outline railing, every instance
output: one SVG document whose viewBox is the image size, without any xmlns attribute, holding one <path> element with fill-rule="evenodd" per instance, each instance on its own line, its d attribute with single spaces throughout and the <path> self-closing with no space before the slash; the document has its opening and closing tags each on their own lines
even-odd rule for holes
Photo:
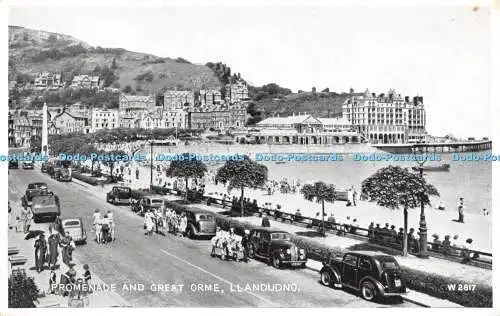
<svg viewBox="0 0 500 316">
<path fill-rule="evenodd" d="M 367 240 L 372 244 L 398 251 L 402 250 L 402 241 L 394 233 L 388 232 L 383 229 L 370 229 L 344 224 L 324 221 L 325 231 L 342 236 L 349 236 L 363 240 Z M 492 269 L 492 254 L 476 250 L 466 249 L 450 246 L 444 246 L 438 243 L 428 242 L 428 249 L 429 255 L 443 259 L 481 267 L 488 269 Z M 251 203 L 245 203 L 245 214 L 250 215 L 258 214 L 259 218 L 263 215 L 274 217 L 275 220 L 288 221 L 293 225 L 297 225 L 320 229 L 322 228 L 322 220 L 289 213 L 276 209 L 269 209 L 257 206 Z M 228 214 L 233 206 L 233 201 L 209 196 L 203 196 L 203 200 L 208 204 L 223 208 L 228 208 Z M 408 252 L 415 254 L 419 253 L 418 247 L 419 243 L 417 239 L 410 238 L 408 242 Z M 241 204 L 238 202 L 234 206 L 239 209 Z M 240 213 L 240 211 L 234 211 L 235 215 Z"/>
</svg>

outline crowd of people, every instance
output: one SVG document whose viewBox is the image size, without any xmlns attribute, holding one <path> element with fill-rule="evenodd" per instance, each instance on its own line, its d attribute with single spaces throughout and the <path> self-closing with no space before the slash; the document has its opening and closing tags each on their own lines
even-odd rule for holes
<svg viewBox="0 0 500 316">
<path fill-rule="evenodd" d="M 223 229 L 222 230 L 220 226 L 216 226 L 216 235 L 211 239 L 212 247 L 211 256 L 215 256 L 219 253 L 222 258 L 234 257 L 237 261 L 242 260 L 248 262 L 249 258 L 250 240 L 250 230 L 245 230 L 242 238 L 236 235 L 233 227 L 229 228 L 229 230 Z"/>
<path fill-rule="evenodd" d="M 103 215 L 99 209 L 95 209 L 92 220 L 93 225 L 93 229 L 95 233 L 95 239 L 98 244 L 105 244 L 115 240 L 115 223 L 113 214 L 111 210 L 109 210 Z"/>
<path fill-rule="evenodd" d="M 148 209 L 144 214 L 144 229 L 146 230 L 145 235 L 151 236 L 154 232 L 158 234 L 162 234 L 165 235 L 165 232 L 180 236 L 185 236 L 187 232 L 187 216 L 185 212 L 178 214 L 173 210 L 169 208 L 165 208 L 165 210 L 159 209 L 152 210 Z"/>
</svg>

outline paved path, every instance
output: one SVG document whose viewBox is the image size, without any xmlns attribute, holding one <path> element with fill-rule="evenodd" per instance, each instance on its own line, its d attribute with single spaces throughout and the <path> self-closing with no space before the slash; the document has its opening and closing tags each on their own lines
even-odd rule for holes
<svg viewBox="0 0 500 316">
<path fill-rule="evenodd" d="M 204 240 L 194 241 L 169 235 L 165 236 L 158 235 L 148 236 L 144 235 L 142 218 L 130 212 L 129 208 L 109 205 L 95 194 L 96 188 L 89 189 L 81 184 L 56 182 L 38 170 L 11 170 L 9 178 L 9 200 L 19 201 L 28 183 L 39 181 L 45 182 L 60 197 L 63 217 L 81 216 L 90 236 L 91 215 L 95 208 L 114 210 L 117 229 L 117 239 L 113 244 L 99 245 L 91 240 L 87 244 L 76 249 L 74 256 L 78 262 L 89 264 L 93 272 L 100 276 L 105 283 L 117 285 L 119 294 L 134 307 L 167 307 L 171 306 L 184 307 L 319 307 L 375 307 L 388 305 L 367 302 L 355 295 L 342 291 L 334 291 L 319 284 L 317 273 L 309 269 L 295 270 L 277 270 L 258 261 L 252 261 L 248 264 L 223 261 L 209 256 L 210 241 Z M 237 285 L 249 284 L 286 284 L 299 287 L 297 292 L 285 292 L 230 291 Z M 184 284 L 183 291 L 156 291 L 151 286 L 158 284 L 165 285 Z M 144 284 L 144 291 L 131 291 L 123 290 L 123 284 Z M 415 307 L 412 303 L 397 304 L 398 307 Z M 214 291 L 217 286 L 221 291 Z"/>
</svg>

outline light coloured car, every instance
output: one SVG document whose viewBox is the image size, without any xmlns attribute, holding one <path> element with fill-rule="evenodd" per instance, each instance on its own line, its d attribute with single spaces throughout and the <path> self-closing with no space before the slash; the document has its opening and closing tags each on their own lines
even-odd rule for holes
<svg viewBox="0 0 500 316">
<path fill-rule="evenodd" d="M 79 218 L 70 218 L 62 219 L 62 228 L 64 232 L 68 232 L 69 234 L 72 238 L 75 243 L 82 243 L 82 244 L 86 243 L 87 236 L 84 228 L 82 219 L 78 217 Z"/>
</svg>

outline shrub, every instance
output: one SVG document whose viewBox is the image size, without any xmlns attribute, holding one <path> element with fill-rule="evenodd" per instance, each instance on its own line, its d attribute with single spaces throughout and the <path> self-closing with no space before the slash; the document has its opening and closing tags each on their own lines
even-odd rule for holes
<svg viewBox="0 0 500 316">
<path fill-rule="evenodd" d="M 98 185 L 101 181 L 98 180 L 91 177 L 86 176 L 81 174 L 77 172 L 72 172 L 72 177 L 79 180 L 94 186 Z"/>
<path fill-rule="evenodd" d="M 15 272 L 9 277 L 8 284 L 8 308 L 31 308 L 35 307 L 34 302 L 38 298 L 39 290 L 32 277 L 28 277 L 24 271 Z"/>
<path fill-rule="evenodd" d="M 152 71 L 151 70 L 141 74 L 140 74 L 133 79 L 136 81 L 141 82 L 143 81 L 148 82 L 152 82 L 154 78 L 154 75 Z"/>
</svg>

